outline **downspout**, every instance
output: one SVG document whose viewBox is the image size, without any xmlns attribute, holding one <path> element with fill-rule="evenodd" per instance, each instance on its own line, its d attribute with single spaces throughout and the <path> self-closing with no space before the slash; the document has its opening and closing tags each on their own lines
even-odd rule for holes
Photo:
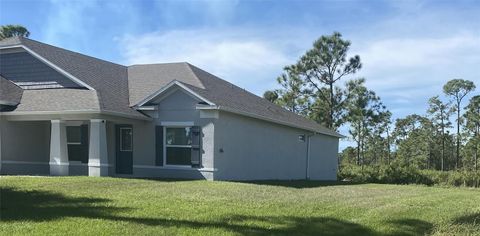
<svg viewBox="0 0 480 236">
<path fill-rule="evenodd" d="M 309 169 L 310 163 L 309 165 L 310 159 L 310 138 L 315 135 L 315 132 L 306 136 L 307 140 L 307 144 L 306 157 L 306 171 L 305 169 L 306 180 L 309 180 L 310 178 Z"/>
</svg>

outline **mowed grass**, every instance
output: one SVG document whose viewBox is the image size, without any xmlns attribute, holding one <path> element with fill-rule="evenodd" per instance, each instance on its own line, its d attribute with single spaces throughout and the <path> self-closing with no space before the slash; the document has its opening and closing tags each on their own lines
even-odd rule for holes
<svg viewBox="0 0 480 236">
<path fill-rule="evenodd" d="M 247 183 L 196 181 L 169 181 L 111 178 L 67 177 L 12 177 L 0 177 L 0 234 L 7 235 L 226 235 L 449 235 L 480 235 L 480 193 L 478 189 L 368 184 L 353 185 L 312 182 L 269 182 Z"/>
</svg>

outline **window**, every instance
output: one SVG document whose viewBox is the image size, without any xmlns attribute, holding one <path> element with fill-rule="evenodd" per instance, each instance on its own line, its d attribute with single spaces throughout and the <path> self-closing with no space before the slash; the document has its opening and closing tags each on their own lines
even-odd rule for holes
<svg viewBox="0 0 480 236">
<path fill-rule="evenodd" d="M 132 151 L 133 143 L 132 132 L 132 128 L 120 128 L 120 151 Z"/>
<path fill-rule="evenodd" d="M 192 146 L 191 131 L 191 127 L 165 127 L 165 148 L 166 156 L 165 154 L 166 162 L 165 160 L 166 165 L 180 165 L 191 166 L 191 152 Z"/>
<path fill-rule="evenodd" d="M 68 155 L 69 161 L 79 161 L 82 163 L 88 163 L 88 139 L 89 141 L 88 132 L 88 125 L 83 125 L 79 126 L 66 126 L 67 138 L 67 143 Z"/>
<path fill-rule="evenodd" d="M 81 144 L 82 137 L 81 126 L 67 126 L 67 144 L 70 145 L 81 145 L 82 143 Z"/>
</svg>

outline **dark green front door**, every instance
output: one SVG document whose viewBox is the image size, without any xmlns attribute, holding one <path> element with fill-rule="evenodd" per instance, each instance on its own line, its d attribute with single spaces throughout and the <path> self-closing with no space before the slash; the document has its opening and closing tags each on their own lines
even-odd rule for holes
<svg viewBox="0 0 480 236">
<path fill-rule="evenodd" d="M 116 125 L 116 174 L 132 174 L 133 168 L 133 129 L 131 125 Z"/>
</svg>

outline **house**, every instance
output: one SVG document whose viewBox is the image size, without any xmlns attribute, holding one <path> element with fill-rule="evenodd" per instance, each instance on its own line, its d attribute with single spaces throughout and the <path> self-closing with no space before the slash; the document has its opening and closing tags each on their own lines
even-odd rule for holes
<svg viewBox="0 0 480 236">
<path fill-rule="evenodd" d="M 0 41 L 0 174 L 117 176 L 138 177 L 184 178 L 219 180 L 299 179 L 336 180 L 338 144 L 341 135 L 318 124 L 288 111 L 188 63 L 171 63 L 124 66 L 77 53 L 22 37 L 15 37 Z"/>
</svg>

